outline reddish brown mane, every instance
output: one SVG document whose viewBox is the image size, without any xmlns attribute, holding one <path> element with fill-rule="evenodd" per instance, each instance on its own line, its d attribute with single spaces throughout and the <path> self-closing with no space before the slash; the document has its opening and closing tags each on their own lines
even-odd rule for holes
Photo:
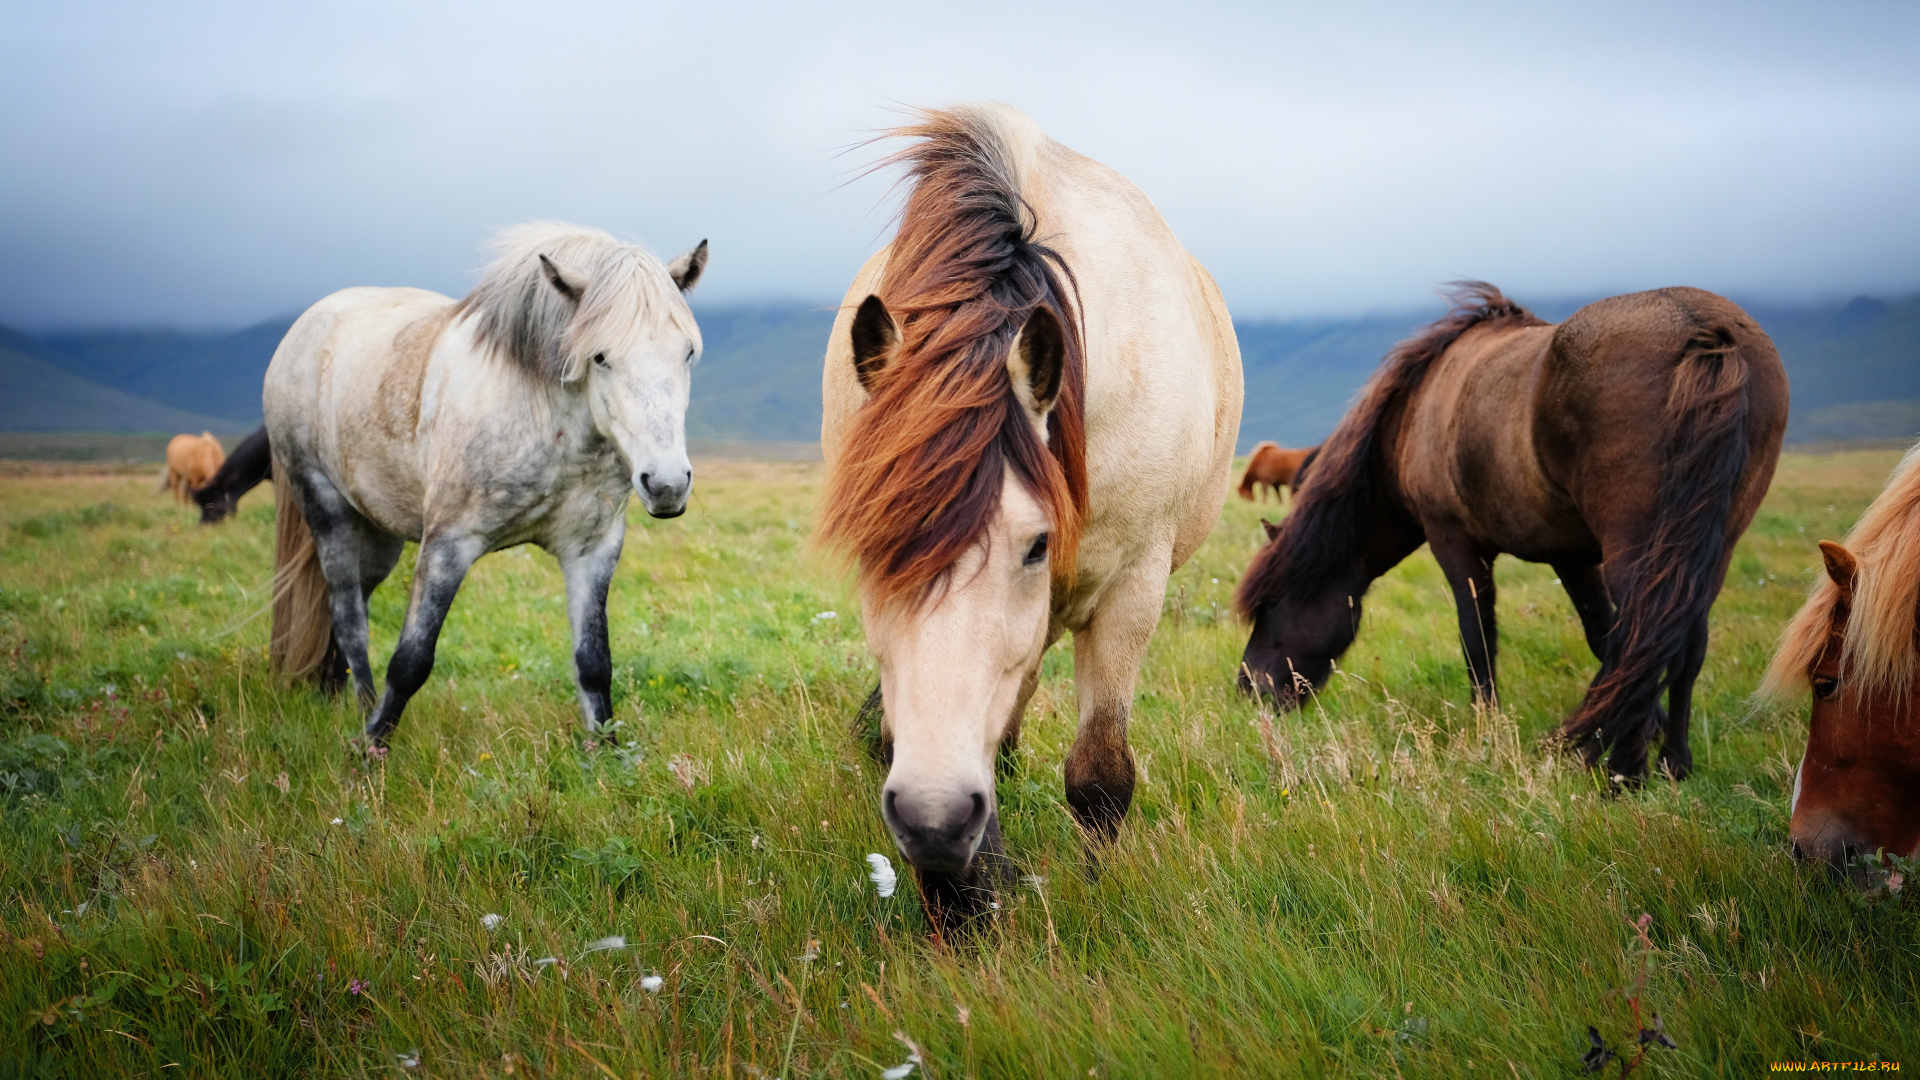
<svg viewBox="0 0 1920 1080">
<path fill-rule="evenodd" d="M 1364 550 L 1369 504 L 1375 496 L 1370 474 L 1377 432 L 1394 406 L 1421 384 L 1432 362 L 1473 327 L 1496 324 L 1528 326 L 1545 324 L 1489 283 L 1455 282 L 1448 296 L 1453 310 L 1415 336 L 1394 347 L 1312 462 L 1312 480 L 1296 492 L 1294 510 L 1282 523 L 1278 535 L 1257 554 L 1236 591 L 1235 608 L 1249 619 L 1262 604 L 1279 600 L 1310 604 L 1327 583 L 1335 579 L 1355 551 Z"/>
<path fill-rule="evenodd" d="M 891 249 L 881 298 L 901 325 L 902 339 L 852 423 L 826 486 L 820 537 L 857 557 L 863 581 L 877 601 L 922 598 L 987 527 L 998 509 L 1006 466 L 1025 484 L 1050 516 L 1054 573 L 1070 577 L 1087 500 L 1083 417 L 1084 375 L 1077 310 L 1069 290 L 1073 276 L 1058 254 L 1034 240 L 1034 216 L 1020 194 L 1016 148 L 990 111 L 925 111 L 919 123 L 886 133 L 918 140 L 885 162 L 904 166 L 911 187 Z M 1043 443 L 1014 394 L 1006 363 L 1015 335 L 1036 308 L 1050 306 L 1066 329 L 1067 353 L 1061 388 Z"/>
</svg>

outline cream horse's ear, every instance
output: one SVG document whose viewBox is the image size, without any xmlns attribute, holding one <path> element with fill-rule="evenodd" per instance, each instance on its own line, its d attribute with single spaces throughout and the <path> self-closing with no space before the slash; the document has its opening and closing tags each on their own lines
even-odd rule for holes
<svg viewBox="0 0 1920 1080">
<path fill-rule="evenodd" d="M 1058 398 L 1065 362 L 1065 337 L 1059 318 L 1045 305 L 1036 308 L 1015 338 L 1007 360 L 1008 371 L 1016 396 L 1034 424 L 1043 431 L 1047 417 Z"/>
<path fill-rule="evenodd" d="M 539 260 L 547 280 L 557 292 L 576 305 L 581 301 L 587 282 L 580 274 L 571 270 L 564 270 L 546 255 L 541 253 Z"/>
<path fill-rule="evenodd" d="M 874 382 L 884 369 L 902 336 L 899 328 L 882 300 L 876 295 L 868 295 L 856 312 L 850 331 L 855 371 L 863 388 L 871 394 Z"/>
<path fill-rule="evenodd" d="M 683 294 L 691 292 L 701 277 L 708 260 L 708 242 L 704 238 L 692 249 L 682 254 L 667 264 L 666 269 L 670 277 Z"/>
</svg>

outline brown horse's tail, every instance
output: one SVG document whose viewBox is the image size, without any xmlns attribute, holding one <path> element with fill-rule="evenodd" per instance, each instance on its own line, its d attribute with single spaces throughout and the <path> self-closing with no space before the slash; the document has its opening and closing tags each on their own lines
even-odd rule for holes
<svg viewBox="0 0 1920 1080">
<path fill-rule="evenodd" d="M 1609 771 L 1636 779 L 1646 774 L 1649 742 L 1661 723 L 1660 699 L 1686 665 L 1689 651 L 1704 650 L 1707 614 L 1717 594 L 1731 548 L 1744 523 L 1733 522 L 1734 504 L 1751 459 L 1751 362 L 1728 329 L 1714 327 L 1690 340 L 1672 375 L 1665 411 L 1665 435 L 1652 524 L 1643 548 L 1631 558 L 1621 580 L 1607 582 L 1619 608 L 1606 647 L 1610 664 L 1594 682 L 1580 706 L 1560 727 L 1559 736 L 1582 752 L 1589 766 L 1597 764 L 1604 749 L 1610 746 Z"/>
<path fill-rule="evenodd" d="M 327 655 L 332 630 L 328 586 L 321 569 L 317 550 L 292 482 L 282 480 L 274 484 L 276 511 L 275 569 L 272 596 L 272 623 L 269 652 L 272 668 L 296 680 L 318 674 Z"/>
</svg>

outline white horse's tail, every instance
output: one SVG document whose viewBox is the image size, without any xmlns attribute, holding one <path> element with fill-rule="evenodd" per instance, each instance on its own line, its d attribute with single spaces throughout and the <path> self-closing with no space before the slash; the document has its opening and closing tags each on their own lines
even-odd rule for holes
<svg viewBox="0 0 1920 1080">
<path fill-rule="evenodd" d="M 315 675 L 325 659 L 332 631 L 328 585 L 322 572 L 314 540 L 304 516 L 293 482 L 279 478 L 274 485 L 276 508 L 275 569 L 272 594 L 272 623 L 269 654 L 272 668 L 297 680 Z"/>
</svg>

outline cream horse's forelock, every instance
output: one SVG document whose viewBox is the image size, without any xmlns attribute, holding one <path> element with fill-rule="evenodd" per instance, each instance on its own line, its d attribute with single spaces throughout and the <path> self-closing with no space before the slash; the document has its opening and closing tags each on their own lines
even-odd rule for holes
<svg viewBox="0 0 1920 1080">
<path fill-rule="evenodd" d="M 542 380 L 570 383 L 581 379 L 596 352 L 626 354 L 646 339 L 656 338 L 662 320 L 699 342 L 698 328 L 666 265 L 640 245 L 625 243 L 600 230 L 556 222 L 534 222 L 502 229 L 487 246 L 491 259 L 474 289 L 459 304 L 455 317 L 471 319 L 476 343 Z M 579 292 L 577 300 L 568 298 L 548 277 L 543 257 Z"/>
</svg>

